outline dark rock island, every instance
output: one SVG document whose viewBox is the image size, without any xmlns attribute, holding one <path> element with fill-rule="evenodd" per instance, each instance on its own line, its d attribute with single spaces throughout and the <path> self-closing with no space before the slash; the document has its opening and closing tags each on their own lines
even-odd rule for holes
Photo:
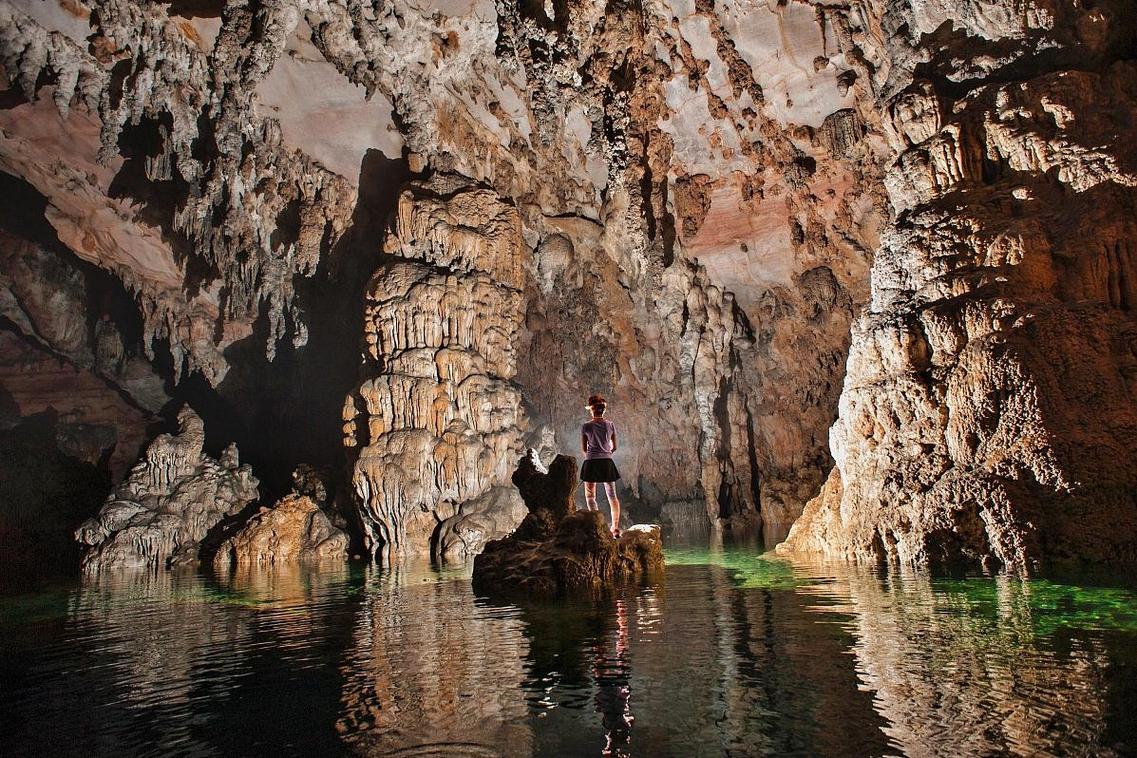
<svg viewBox="0 0 1137 758">
<path fill-rule="evenodd" d="M 479 592 L 549 596 L 558 594 L 596 591 L 621 583 L 661 577 L 664 565 L 659 526 L 636 525 L 624 530 L 618 539 L 613 537 L 602 514 L 597 511 L 577 511 L 574 498 L 577 485 L 576 458 L 562 454 L 556 456 L 546 471 L 534 451 L 530 450 L 520 460 L 512 477 L 529 511 L 520 525 L 510 536 L 487 543 L 483 552 L 475 558 L 473 573 L 474 588 Z"/>
</svg>

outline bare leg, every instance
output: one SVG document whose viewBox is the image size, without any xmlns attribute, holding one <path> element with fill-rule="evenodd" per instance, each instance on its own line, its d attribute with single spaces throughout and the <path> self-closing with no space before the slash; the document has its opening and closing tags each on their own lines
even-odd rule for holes
<svg viewBox="0 0 1137 758">
<path fill-rule="evenodd" d="M 596 492 L 596 484 L 593 482 L 585 482 L 584 485 L 586 508 L 589 511 L 597 511 Z"/>
<path fill-rule="evenodd" d="M 618 534 L 620 531 L 620 515 L 621 517 L 620 503 L 617 495 L 615 482 L 606 482 L 604 485 L 605 494 L 611 513 L 611 526 L 613 534 Z"/>
</svg>

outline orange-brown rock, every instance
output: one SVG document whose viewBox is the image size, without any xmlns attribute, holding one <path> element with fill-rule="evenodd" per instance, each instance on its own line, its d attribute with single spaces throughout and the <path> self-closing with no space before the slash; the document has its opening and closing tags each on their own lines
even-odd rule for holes
<svg viewBox="0 0 1137 758">
<path fill-rule="evenodd" d="M 846 44 L 858 46 L 866 59 L 891 62 L 884 128 L 897 157 L 884 178 L 895 213 L 873 261 L 871 301 L 854 324 L 839 419 L 829 435 L 836 466 L 820 496 L 809 504 L 781 550 L 923 564 L 962 561 L 1029 570 L 1050 559 L 1137 562 L 1137 322 L 1132 314 L 1137 166 L 1128 147 L 1137 139 L 1137 68 L 1126 58 L 1134 35 L 1123 4 L 1106 3 L 1091 9 L 1063 2 L 1038 15 L 990 14 L 971 2 L 956 8 L 878 9 L 884 18 L 907 19 L 914 34 L 951 18 L 959 29 L 915 80 L 910 65 L 927 52 L 917 36 L 880 36 L 852 27 Z M 1050 62 L 1036 56 L 1043 47 L 1066 51 Z M 961 68 L 957 62 L 965 50 L 971 63 Z"/>
<path fill-rule="evenodd" d="M 313 561 L 347 560 L 348 536 L 332 524 L 330 519 L 310 497 L 294 494 L 282 499 L 270 508 L 262 508 L 234 535 L 222 544 L 214 560 L 215 564 L 222 567 L 279 564 L 298 561 Z"/>
<path fill-rule="evenodd" d="M 488 594 L 521 595 L 533 597 L 601 592 L 621 583 L 655 579 L 662 575 L 664 564 L 659 525 L 634 525 L 624 530 L 618 539 L 613 537 L 602 514 L 597 511 L 580 511 L 563 517 L 550 538 L 539 542 L 516 539 L 512 536 L 488 543 L 482 553 L 475 558 L 473 580 L 475 591 Z"/>
</svg>

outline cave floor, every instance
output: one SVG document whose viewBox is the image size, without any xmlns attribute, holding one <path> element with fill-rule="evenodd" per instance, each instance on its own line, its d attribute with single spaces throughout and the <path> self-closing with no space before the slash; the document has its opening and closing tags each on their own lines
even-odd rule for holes
<svg viewBox="0 0 1137 758">
<path fill-rule="evenodd" d="M 332 755 L 856 755 L 1125 754 L 1137 751 L 1137 590 L 1086 581 L 882 573 L 843 565 L 793 564 L 765 556 L 757 545 L 671 540 L 666 581 L 653 587 L 628 588 L 606 599 L 517 605 L 474 596 L 467 567 L 440 570 L 423 561 L 385 570 L 346 566 L 251 572 L 220 578 L 203 573 L 146 573 L 52 586 L 0 599 L 0 723 L 5 755 Z"/>
</svg>

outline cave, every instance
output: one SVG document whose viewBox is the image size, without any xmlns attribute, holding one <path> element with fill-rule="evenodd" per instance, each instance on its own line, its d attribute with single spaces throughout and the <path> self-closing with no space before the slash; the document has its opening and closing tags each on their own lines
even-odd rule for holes
<svg viewBox="0 0 1137 758">
<path fill-rule="evenodd" d="M 217 2 L 213 0 L 0 0 L 0 718 L 7 754 L 694 755 L 1122 755 L 1137 752 L 1137 297 L 1137 7 L 1133 0 L 682 1 Z"/>
</svg>

